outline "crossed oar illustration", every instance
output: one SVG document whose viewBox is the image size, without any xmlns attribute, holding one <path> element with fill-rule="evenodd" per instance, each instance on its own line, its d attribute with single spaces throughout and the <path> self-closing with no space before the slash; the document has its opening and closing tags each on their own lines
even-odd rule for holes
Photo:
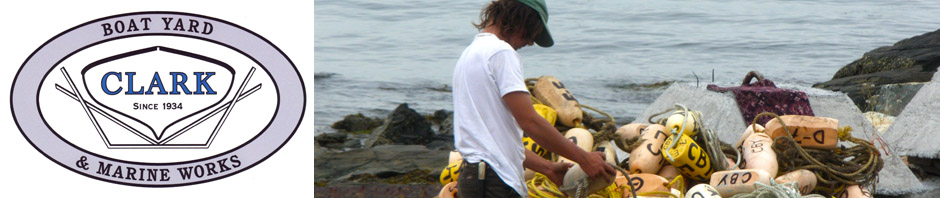
<svg viewBox="0 0 940 198">
<path fill-rule="evenodd" d="M 214 140 L 215 136 L 221 128 L 234 106 L 234 104 L 249 96 L 261 88 L 260 83 L 247 90 L 243 90 L 253 75 L 256 68 L 252 67 L 243 81 L 233 98 L 229 101 L 213 109 L 206 114 L 177 131 L 164 139 L 158 140 L 148 137 L 135 128 L 120 120 L 96 105 L 87 101 L 83 97 L 78 91 L 69 74 L 64 67 L 60 69 L 69 84 L 71 91 L 57 84 L 55 84 L 57 90 L 79 102 L 101 137 L 104 142 L 109 142 L 107 138 L 104 134 L 96 118 L 91 112 L 94 111 L 145 140 L 153 145 L 163 145 L 204 122 L 210 118 L 216 115 L 224 110 L 222 117 L 214 129 L 209 139 L 206 143 L 207 147 Z M 157 131 L 151 129 L 155 136 Z M 111 144 L 107 146 L 111 149 Z"/>
</svg>

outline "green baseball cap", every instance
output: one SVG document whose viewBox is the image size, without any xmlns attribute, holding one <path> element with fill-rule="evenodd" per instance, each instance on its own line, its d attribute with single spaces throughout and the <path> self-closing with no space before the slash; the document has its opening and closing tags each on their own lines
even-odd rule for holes
<svg viewBox="0 0 940 198">
<path fill-rule="evenodd" d="M 532 8 L 539 13 L 542 20 L 544 29 L 539 35 L 537 35 L 534 41 L 536 44 L 542 47 L 551 47 L 554 43 L 548 28 L 548 15 L 547 8 L 546 4 L 544 0 L 517 0 L 520 2 Z"/>
</svg>

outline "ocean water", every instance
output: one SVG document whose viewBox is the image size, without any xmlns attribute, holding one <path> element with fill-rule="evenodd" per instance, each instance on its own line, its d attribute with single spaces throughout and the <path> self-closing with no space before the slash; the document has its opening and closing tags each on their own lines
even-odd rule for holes
<svg viewBox="0 0 940 198">
<path fill-rule="evenodd" d="M 566 1 L 548 1 L 549 26 L 556 45 L 549 48 L 531 46 L 519 50 L 523 60 L 525 77 L 552 75 L 560 79 L 580 102 L 604 110 L 624 122 L 642 111 L 660 95 L 664 88 L 650 88 L 646 85 L 664 81 L 712 83 L 739 83 L 747 71 L 757 70 L 773 81 L 807 86 L 830 79 L 838 69 L 877 47 L 890 45 L 902 39 L 940 29 L 940 0 L 905 0 L 899 1 L 847 0 L 800 1 L 768 0 L 646 1 L 619 0 L 570 0 Z M 367 116 L 384 117 L 400 103 L 407 103 L 420 113 L 427 114 L 440 109 L 452 110 L 450 87 L 454 63 L 478 31 L 470 24 L 479 21 L 479 11 L 490 1 L 474 0 L 447 1 L 386 0 L 317 0 L 315 4 L 315 45 L 314 116 L 316 134 L 334 132 L 329 126 L 347 114 L 362 113 Z"/>
</svg>

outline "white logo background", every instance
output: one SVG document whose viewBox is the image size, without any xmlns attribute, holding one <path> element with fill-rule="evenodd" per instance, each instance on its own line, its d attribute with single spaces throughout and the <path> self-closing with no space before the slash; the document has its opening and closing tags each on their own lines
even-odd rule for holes
<svg viewBox="0 0 940 198">
<path fill-rule="evenodd" d="M 313 17 L 313 2 L 292 3 L 247 1 L 243 2 L 228 1 L 221 4 L 215 2 L 173 1 L 156 2 L 96 1 L 54 2 L 16 1 L 0 8 L 0 13 L 6 19 L 3 30 L 0 63 L 0 96 L 3 100 L 1 108 L 9 110 L 10 88 L 17 70 L 31 53 L 47 40 L 69 28 L 101 17 L 130 12 L 160 10 L 190 12 L 222 19 L 239 25 L 262 35 L 276 45 L 289 56 L 307 82 L 307 113 L 304 120 L 313 120 Z M 303 122 L 289 142 L 266 161 L 253 168 L 225 179 L 189 186 L 166 188 L 148 188 L 119 185 L 91 179 L 63 168 L 43 156 L 25 140 L 13 121 L 10 113 L 0 114 L 0 148 L 4 154 L 0 164 L 0 171 L 5 172 L 1 181 L 3 188 L 2 196 L 51 197 L 262 197 L 310 197 L 313 189 L 313 122 Z M 83 116 L 74 118 L 86 123 L 88 118 Z"/>
<path fill-rule="evenodd" d="M 50 71 L 40 88 L 39 106 L 46 123 L 63 138 L 79 147 L 104 156 L 128 161 L 154 163 L 181 162 L 218 154 L 232 149 L 246 142 L 263 130 L 274 113 L 277 102 L 275 87 L 269 75 L 254 62 L 240 53 L 220 45 L 199 39 L 174 36 L 143 36 L 115 40 L 90 47 L 72 55 Z M 223 113 L 210 116 L 203 122 L 161 146 L 148 146 L 146 139 L 137 136 L 97 113 L 96 117 L 110 144 L 141 144 L 146 146 L 128 146 L 130 149 L 109 148 L 101 138 L 88 138 L 99 137 L 99 133 L 91 122 L 78 102 L 55 88 L 57 84 L 70 91 L 69 84 L 58 69 L 66 68 L 85 100 L 92 104 L 94 99 L 118 111 L 140 120 L 152 127 L 157 134 L 168 128 L 159 139 L 146 127 L 103 107 L 100 108 L 138 130 L 144 135 L 155 140 L 164 140 L 187 125 L 196 121 L 231 100 L 252 67 L 257 68 L 244 90 L 260 85 L 258 89 L 237 103 L 216 135 L 211 138 L 211 134 Z M 142 86 L 147 91 L 154 71 L 160 73 L 165 91 L 170 92 L 172 88 L 172 79 L 168 71 L 178 71 L 190 74 L 186 83 L 191 92 L 196 92 L 195 77 L 191 75 L 193 71 L 216 71 L 214 75 L 207 80 L 217 95 L 126 95 L 128 77 L 124 76 L 121 83 L 113 76 L 108 79 L 108 89 L 124 88 L 116 95 L 107 95 L 100 85 L 102 76 L 109 71 L 124 72 L 138 72 L 134 77 L 134 90 Z M 161 46 L 195 53 L 227 63 L 236 73 L 233 78 L 224 68 L 171 53 L 157 51 L 112 61 L 90 70 L 85 74 L 83 83 L 81 71 L 88 65 L 103 58 L 153 46 Z M 212 141 L 208 146 L 184 146 L 190 149 L 165 149 L 175 144 L 198 143 L 206 142 L 210 137 Z M 157 103 L 157 110 L 134 110 L 133 103 Z M 164 109 L 165 102 L 182 104 L 183 109 Z M 172 122 L 192 113 L 196 114 L 174 125 L 167 127 Z M 208 106 L 218 102 L 215 106 Z"/>
</svg>

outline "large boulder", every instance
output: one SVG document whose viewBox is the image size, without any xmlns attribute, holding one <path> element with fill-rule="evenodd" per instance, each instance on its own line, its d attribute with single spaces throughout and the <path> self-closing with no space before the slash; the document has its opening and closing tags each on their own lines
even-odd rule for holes
<svg viewBox="0 0 940 198">
<path fill-rule="evenodd" d="M 346 132 L 358 132 L 370 130 L 382 125 L 383 120 L 379 118 L 371 118 L 367 117 L 360 113 L 352 114 L 345 116 L 343 120 L 334 123 L 331 127 L 335 129 L 342 130 Z"/>
<path fill-rule="evenodd" d="M 924 85 L 916 95 L 911 100 L 885 133 L 885 139 L 889 144 L 897 146 L 895 151 L 901 155 L 915 156 L 923 158 L 940 159 L 940 141 L 940 137 L 936 132 L 940 126 L 940 118 L 936 115 L 940 115 L 940 104 L 937 100 L 940 96 L 940 76 L 935 76 L 934 80 Z"/>
<path fill-rule="evenodd" d="M 914 82 L 925 82 L 930 81 L 932 75 L 940 65 L 940 30 L 902 40 L 891 46 L 884 46 L 865 53 L 861 58 L 843 67 L 833 76 L 832 80 L 814 85 L 814 87 L 828 90 L 844 92 L 862 109 L 871 109 L 867 102 L 871 96 L 880 94 L 880 86 L 888 84 L 894 84 Z"/>
<path fill-rule="evenodd" d="M 318 145 L 326 148 L 335 149 L 342 149 L 345 145 L 348 140 L 348 135 L 344 133 L 325 133 L 319 135 L 315 137 L 315 140 Z"/>
<path fill-rule="evenodd" d="M 431 124 L 425 117 L 408 107 L 407 103 L 403 103 L 396 108 L 386 119 L 383 124 L 374 130 L 365 147 L 373 147 L 377 145 L 391 144 L 406 145 L 424 145 L 430 143 L 434 138 L 434 133 L 431 128 Z"/>
</svg>

